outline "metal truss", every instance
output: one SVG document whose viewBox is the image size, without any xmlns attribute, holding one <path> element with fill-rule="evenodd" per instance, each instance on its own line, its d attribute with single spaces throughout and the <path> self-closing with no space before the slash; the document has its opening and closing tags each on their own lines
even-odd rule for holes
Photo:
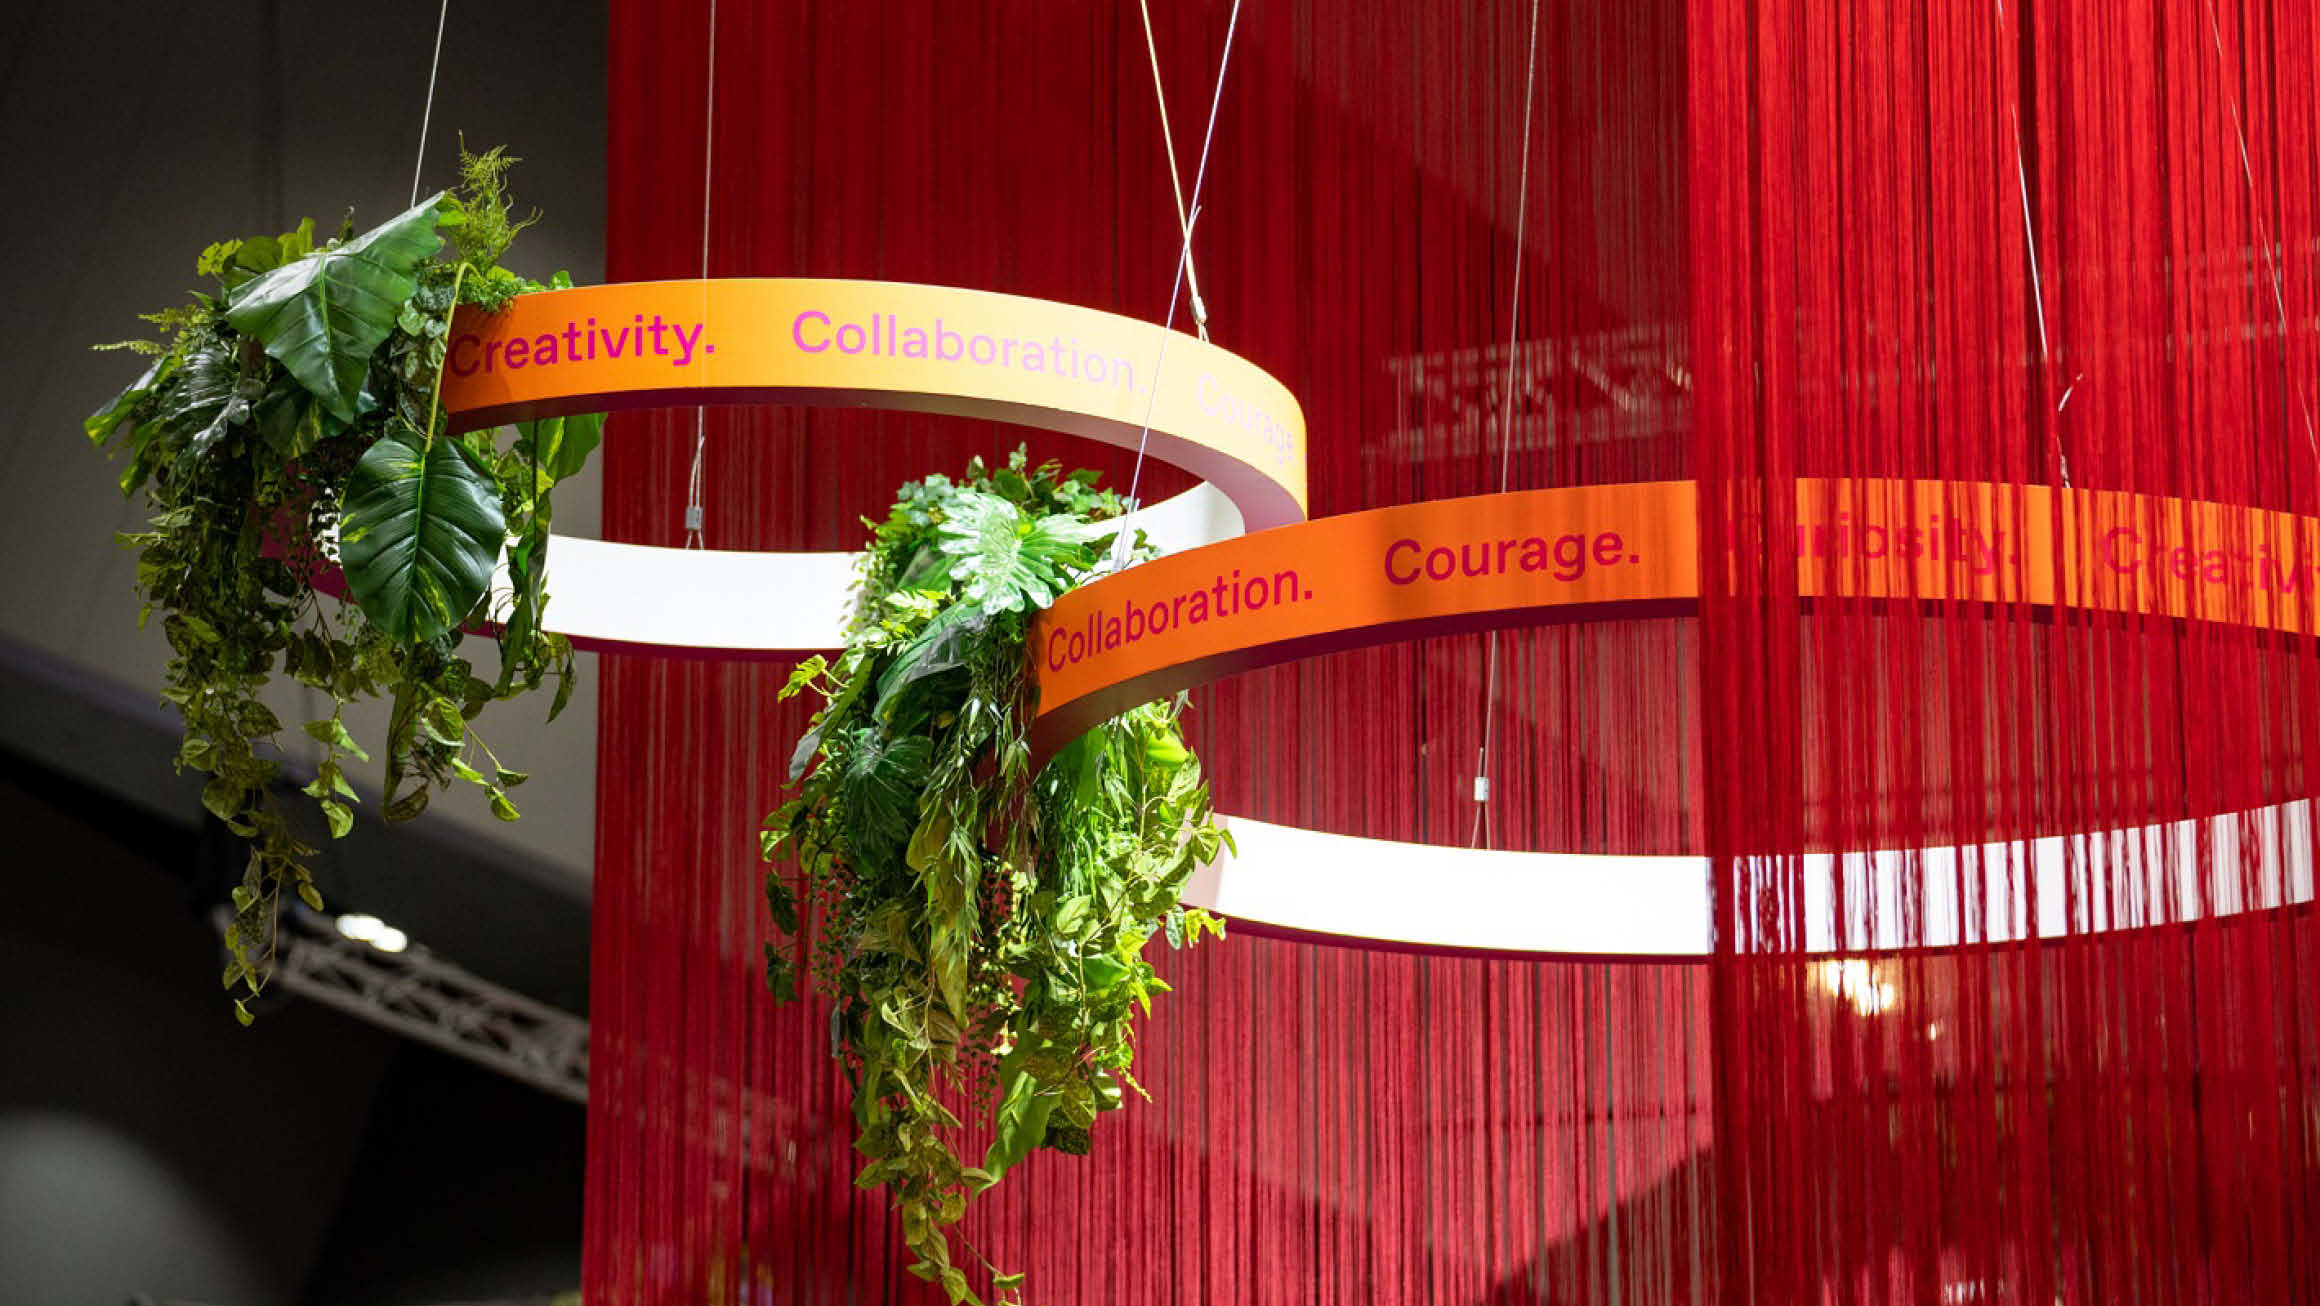
<svg viewBox="0 0 2320 1306">
<path fill-rule="evenodd" d="M 589 1062 L 587 1021 L 484 980 L 416 946 L 392 954 L 339 935 L 328 919 L 302 910 L 286 912 L 280 926 L 273 983 L 368 1022 L 467 1059 L 576 1103 L 586 1103 Z M 221 910 L 217 918 L 221 934 L 231 917 Z"/>
</svg>

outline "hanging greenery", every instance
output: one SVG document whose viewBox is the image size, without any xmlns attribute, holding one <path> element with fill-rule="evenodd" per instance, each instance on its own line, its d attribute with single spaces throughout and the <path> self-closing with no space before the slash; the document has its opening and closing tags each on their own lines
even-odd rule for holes
<svg viewBox="0 0 2320 1306">
<path fill-rule="evenodd" d="M 1166 986 L 1142 955 L 1155 932 L 1177 946 L 1222 930 L 1220 920 L 1178 902 L 1189 876 L 1229 838 L 1211 819 L 1206 788 L 1178 728 L 1181 701 L 1129 711 L 1067 746 L 1035 776 L 1029 767 L 1026 638 L 1031 615 L 1093 573 L 1120 529 L 1121 501 L 1085 470 L 1064 477 L 1053 463 L 1031 470 L 1019 450 L 1003 470 L 974 463 L 959 483 L 938 475 L 905 487 L 860 565 L 858 610 L 835 662 L 815 656 L 798 666 L 782 696 L 813 691 L 824 703 L 791 763 L 797 796 L 767 819 L 762 839 L 767 860 L 794 858 L 802 896 L 778 867 L 765 878 L 772 919 L 790 936 L 817 920 L 809 961 L 816 987 L 834 1000 L 832 1045 L 852 1083 L 862 1186 L 885 1186 L 898 1209 L 916 1275 L 943 1285 L 953 1303 L 977 1299 L 950 1255 L 948 1232 L 973 1196 L 1038 1147 L 1084 1155 L 1096 1120 L 1134 1090 L 1132 1022 Z M 767 945 L 768 985 L 778 997 L 795 997 L 797 948 Z M 960 1156 L 963 1106 L 988 1115 L 991 1140 L 978 1165 Z M 994 1276 L 1003 1298 L 1020 1291 L 1021 1275 Z"/>
<path fill-rule="evenodd" d="M 346 765 L 369 759 L 342 719 L 347 703 L 380 696 L 393 702 L 384 750 L 384 817 L 408 820 L 454 779 L 477 785 L 501 820 L 518 816 L 506 792 L 526 778 L 493 755 L 472 724 L 485 704 L 556 683 L 552 718 L 574 689 L 570 645 L 539 627 L 552 487 L 579 470 L 602 434 L 600 416 L 521 424 L 504 448 L 494 432 L 448 435 L 438 401 L 451 312 L 458 303 L 496 309 L 516 295 L 546 288 L 499 265 L 508 245 L 534 217 L 512 219 L 504 175 L 514 161 L 498 150 L 462 157 L 462 183 L 359 235 L 350 224 L 318 246 L 311 219 L 289 233 L 213 243 L 196 264 L 218 289 L 146 317 L 163 337 L 113 345 L 151 357 L 146 373 L 84 423 L 91 440 L 126 460 L 119 484 L 154 510 L 148 530 L 120 537 L 139 553 L 140 626 L 158 611 L 172 654 L 161 695 L 185 721 L 178 764 L 207 774 L 203 804 L 254 847 L 234 900 L 225 983 L 241 1021 L 271 973 L 280 894 L 286 887 L 321 910 L 308 862 L 318 851 L 294 830 L 280 792 L 282 723 L 260 696 L 278 674 L 327 696 L 331 712 L 302 726 L 325 752 L 308 794 L 334 839 L 351 829 L 356 795 Z M 486 681 L 462 652 L 463 630 L 498 620 L 498 675 Z M 333 571 L 342 575 L 349 605 L 316 588 Z M 504 551 L 511 592 L 488 593 Z"/>
</svg>

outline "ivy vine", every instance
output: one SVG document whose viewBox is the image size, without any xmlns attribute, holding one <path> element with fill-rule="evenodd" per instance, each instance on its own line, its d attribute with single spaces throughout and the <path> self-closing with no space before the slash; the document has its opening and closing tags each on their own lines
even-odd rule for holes
<svg viewBox="0 0 2320 1306">
<path fill-rule="evenodd" d="M 328 696 L 331 712 L 301 725 L 324 749 L 316 776 L 304 787 L 333 839 L 351 830 L 357 796 L 346 769 L 370 757 L 343 722 L 346 704 L 375 696 L 392 702 L 384 749 L 384 817 L 408 820 L 453 781 L 476 785 L 501 820 L 519 815 L 507 793 L 526 776 L 500 763 L 473 725 L 485 705 L 555 683 L 551 719 L 575 687 L 569 642 L 540 628 L 552 488 L 579 470 L 602 435 L 600 416 L 520 424 L 505 446 L 495 431 L 448 435 L 438 399 L 452 311 L 461 303 L 496 310 L 518 294 L 571 284 L 561 273 L 546 287 L 500 265 L 513 239 L 538 216 L 513 217 L 504 177 L 514 161 L 496 149 L 462 156 L 461 184 L 359 235 L 350 222 L 319 245 L 311 218 L 291 232 L 212 243 L 195 266 L 217 289 L 146 317 L 163 338 L 114 344 L 152 359 L 144 374 L 84 423 L 89 438 L 125 461 L 119 487 L 153 509 L 148 529 L 119 537 L 136 552 L 141 627 L 157 612 L 172 653 L 161 695 L 184 719 L 178 766 L 205 773 L 204 806 L 253 848 L 234 898 L 224 982 L 243 1024 L 272 971 L 280 896 L 286 888 L 320 911 L 310 863 L 319 850 L 294 829 L 282 790 L 281 722 L 261 693 L 279 675 Z M 498 674 L 486 680 L 462 650 L 467 630 L 498 624 Z M 505 553 L 509 586 L 492 595 L 493 570 Z M 342 576 L 348 603 L 317 585 Z"/>
<path fill-rule="evenodd" d="M 979 1300 L 950 1251 L 949 1232 L 969 1201 L 1037 1147 L 1085 1155 L 1098 1118 L 1141 1090 L 1132 1073 L 1134 1020 L 1166 986 L 1142 954 L 1156 932 L 1177 946 L 1223 930 L 1219 919 L 1178 903 L 1187 880 L 1229 837 L 1211 818 L 1206 785 L 1178 727 L 1182 701 L 1141 706 L 1081 736 L 1034 775 L 1029 764 L 1026 636 L 1032 614 L 1097 571 L 1121 527 L 1121 501 L 1090 473 L 1029 466 L 1019 450 L 1003 469 L 975 462 L 957 483 L 939 475 L 905 486 L 860 565 L 858 608 L 836 660 L 813 657 L 798 666 L 782 696 L 811 692 L 823 703 L 791 763 L 796 796 L 767 819 L 761 840 L 767 860 L 795 859 L 795 872 L 769 871 L 765 887 L 773 921 L 793 942 L 766 946 L 769 988 L 794 998 L 802 949 L 817 989 L 834 1000 L 831 1041 L 852 1085 L 862 1187 L 884 1186 L 898 1211 L 916 1276 L 941 1284 L 953 1303 Z M 987 1117 L 991 1139 L 978 1164 L 966 1161 L 961 1110 Z M 1022 1276 L 993 1272 L 994 1291 L 1014 1298 Z M 816 921 L 810 946 L 795 942 Z"/>
</svg>

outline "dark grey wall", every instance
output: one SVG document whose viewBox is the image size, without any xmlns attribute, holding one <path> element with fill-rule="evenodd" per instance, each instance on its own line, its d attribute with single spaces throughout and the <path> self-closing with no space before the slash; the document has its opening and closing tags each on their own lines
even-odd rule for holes
<svg viewBox="0 0 2320 1306">
<path fill-rule="evenodd" d="M 303 1302 L 352 1306 L 552 1292 L 577 1282 L 579 1110 L 321 1009 L 289 1005 L 242 1032 L 219 997 L 216 944 L 185 888 L 199 806 L 159 768 L 124 768 L 113 781 L 151 791 L 123 805 L 18 754 L 0 764 L 0 1306 L 120 1306 L 132 1293 L 240 1306 Z M 134 366 L 86 346 L 138 332 L 135 315 L 175 301 L 194 284 L 190 261 L 208 241 L 316 219 L 378 221 L 407 203 L 438 8 L 434 0 L 322 5 L 279 0 L 17 0 L 0 8 L 0 243 L 10 266 L 0 345 L 0 636 L 65 668 L 85 694 L 54 693 L 52 680 L 0 695 L 0 741 L 79 734 L 82 756 L 149 747 L 151 724 L 83 708 L 130 693 L 149 702 L 166 652 L 134 629 L 133 563 L 110 539 L 141 521 L 77 431 L 80 416 L 120 387 Z M 458 139 L 513 147 L 518 198 L 548 215 L 517 247 L 519 268 L 598 279 L 602 252 L 604 13 L 599 3 L 452 0 L 424 183 L 446 184 Z M 593 836 L 594 696 L 585 691 L 549 734 L 525 704 L 492 732 L 495 747 L 534 762 L 521 825 L 500 828 L 477 804 L 441 803 L 425 822 L 470 852 L 565 877 L 558 937 L 578 918 Z M 462 917 L 465 948 L 523 948 L 540 930 L 536 895 L 379 870 L 368 906 L 407 919 Z M 559 526 L 592 533 L 596 493 L 590 480 L 559 501 Z M 492 1194 L 501 1218 L 485 1219 L 463 1194 Z M 439 947 L 477 971 L 507 970 Z"/>
<path fill-rule="evenodd" d="M 284 1007 L 250 1032 L 237 1027 L 219 989 L 220 952 L 172 868 L 193 858 L 192 832 L 130 818 L 105 800 L 39 773 L 25 773 L 11 757 L 0 763 L 0 831 L 8 849 L 7 894 L 0 902 L 0 1306 L 120 1306 L 135 1292 L 234 1306 L 299 1302 L 361 1145 L 379 1081 L 395 1050 L 390 1036 L 317 1007 Z"/>
<path fill-rule="evenodd" d="M 79 435 L 79 420 L 137 374 L 133 358 L 88 347 L 147 331 L 136 315 L 180 301 L 195 284 L 192 261 L 209 241 L 280 229 L 307 215 L 328 229 L 352 206 L 357 223 L 377 223 L 408 205 L 438 11 L 434 0 L 389 0 L 359 5 L 250 0 L 108 3 L 85 0 L 17 0 L 0 8 L 0 250 L 7 251 L 6 313 L 0 313 L 0 560 L 0 633 L 141 690 L 155 685 L 167 656 L 157 631 L 135 631 L 134 558 L 113 546 L 114 532 L 139 528 L 144 516 L 110 485 L 116 473 Z M 525 160 L 512 179 L 518 200 L 546 216 L 519 241 L 510 262 L 538 276 L 566 267 L 582 282 L 602 276 L 604 162 L 603 5 L 545 0 L 452 0 L 423 181 L 429 191 L 451 182 L 460 132 L 476 147 L 504 143 Z M 593 841 L 594 689 L 588 687 L 549 731 L 543 705 L 515 704 L 494 713 L 493 746 L 535 777 L 520 796 L 527 820 L 502 827 L 471 794 L 438 804 L 428 815 L 477 843 L 515 847 L 585 883 Z M 558 496 L 558 529 L 592 534 L 598 517 L 592 473 Z M 359 738 L 379 738 L 384 709 L 348 717 Z M 291 692 L 274 705 L 287 721 L 305 705 Z"/>
<path fill-rule="evenodd" d="M 317 1306 L 415 1306 L 422 1303 L 537 1300 L 579 1286 L 585 1121 L 583 1108 L 425 1048 L 404 1043 L 380 1088 L 369 1132 L 304 1298 Z"/>
<path fill-rule="evenodd" d="M 230 1306 L 414 1306 L 418 1303 L 542 1298 L 578 1283 L 584 1117 L 581 1108 L 315 1005 L 269 1000 L 253 1029 L 237 1027 L 215 981 L 222 957 L 186 870 L 202 860 L 195 833 L 147 816 L 13 754 L 0 753 L 0 833 L 11 856 L 11 892 L 0 914 L 0 1306 L 122 1306 L 133 1294 Z"/>
</svg>

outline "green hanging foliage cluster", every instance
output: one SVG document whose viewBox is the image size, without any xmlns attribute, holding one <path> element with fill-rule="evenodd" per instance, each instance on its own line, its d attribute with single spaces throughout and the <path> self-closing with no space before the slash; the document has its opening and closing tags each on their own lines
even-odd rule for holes
<svg viewBox="0 0 2320 1306">
<path fill-rule="evenodd" d="M 319 244 L 311 219 L 289 233 L 217 242 L 201 253 L 196 271 L 217 289 L 147 317 L 163 338 L 117 344 L 152 359 L 143 375 L 84 423 L 91 440 L 122 458 L 121 491 L 145 495 L 153 514 L 148 529 L 120 537 L 139 554 L 140 626 L 158 612 L 172 652 L 162 695 L 184 718 L 178 765 L 205 773 L 204 806 L 253 845 L 226 940 L 232 957 L 223 979 L 241 1021 L 271 973 L 279 898 L 286 888 L 320 910 L 308 863 L 318 850 L 294 829 L 280 789 L 282 724 L 260 693 L 278 675 L 328 696 L 331 712 L 302 726 L 325 749 L 318 773 L 305 788 L 334 839 L 351 829 L 356 792 L 346 775 L 349 762 L 370 760 L 342 720 L 346 703 L 378 696 L 393 702 L 384 752 L 384 817 L 408 820 L 454 780 L 477 785 L 501 820 L 518 816 L 506 791 L 526 778 L 494 757 L 473 726 L 484 705 L 555 683 L 552 718 L 574 689 L 571 647 L 539 626 L 553 486 L 578 471 L 602 435 L 600 416 L 521 424 L 505 444 L 495 431 L 448 435 L 438 403 L 451 314 L 460 303 L 493 309 L 542 286 L 499 265 L 511 241 L 533 219 L 511 217 L 504 174 L 515 161 L 496 149 L 462 156 L 462 183 L 362 234 L 348 224 Z M 487 681 L 462 652 L 463 630 L 497 617 L 499 673 Z M 317 577 L 340 572 L 351 604 L 316 589 Z M 503 552 L 512 593 L 489 594 Z"/>
<path fill-rule="evenodd" d="M 797 796 L 767 819 L 762 838 L 772 919 L 793 940 L 816 921 L 808 961 L 816 988 L 834 1000 L 832 1046 L 852 1084 L 862 1185 L 889 1191 L 920 1277 L 942 1284 L 953 1303 L 977 1300 L 965 1272 L 951 1260 L 949 1232 L 968 1202 L 1038 1146 L 1084 1155 L 1096 1121 L 1133 1091 L 1133 1021 L 1166 986 L 1142 954 L 1155 933 L 1177 946 L 1223 930 L 1217 918 L 1178 903 L 1187 880 L 1229 837 L 1211 818 L 1206 786 L 1178 728 L 1181 701 L 1139 707 L 1081 736 L 1034 775 L 1029 765 L 1026 637 L 1032 614 L 1097 570 L 1121 528 L 1119 496 L 1095 487 L 1095 473 L 1028 467 L 1020 450 L 1003 469 L 975 462 L 957 483 L 939 475 L 905 486 L 861 563 L 857 613 L 838 657 L 801 663 L 783 694 L 815 693 L 823 703 L 791 764 Z M 799 946 L 767 945 L 768 986 L 780 997 L 795 997 Z M 961 1155 L 965 1109 L 987 1118 L 991 1142 L 976 1165 Z M 1020 1275 L 993 1275 L 1002 1298 L 1020 1293 Z M 794 858 L 796 885 L 777 864 Z"/>
</svg>

